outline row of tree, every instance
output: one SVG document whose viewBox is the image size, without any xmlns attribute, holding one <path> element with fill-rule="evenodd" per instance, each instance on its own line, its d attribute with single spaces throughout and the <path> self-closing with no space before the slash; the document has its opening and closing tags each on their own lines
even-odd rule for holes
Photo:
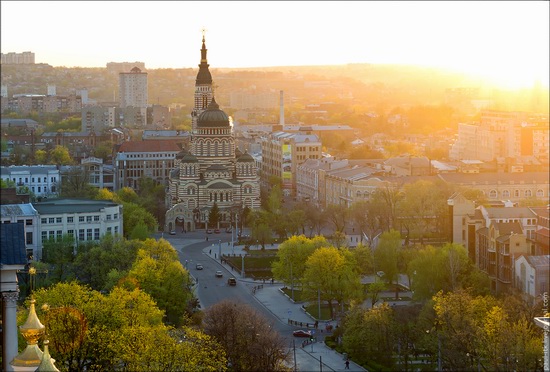
<svg viewBox="0 0 550 372">
<path fill-rule="evenodd" d="M 543 332 L 534 324 L 533 319 L 541 305 L 529 306 L 516 295 L 507 295 L 497 298 L 490 295 L 474 295 L 470 291 L 458 290 L 447 292 L 440 291 L 430 300 L 418 305 L 390 307 L 386 304 L 372 309 L 366 309 L 359 306 L 352 307 L 345 317 L 335 335 L 341 342 L 341 351 L 345 352 L 357 362 L 375 369 L 385 369 L 414 370 L 416 366 L 412 361 L 426 361 L 433 366 L 440 363 L 442 370 L 538 371 L 542 369 L 542 344 Z"/>
<path fill-rule="evenodd" d="M 287 285 L 301 289 L 303 298 L 312 301 L 320 300 L 329 305 L 333 317 L 335 303 L 342 309 L 353 302 L 362 302 L 370 295 L 372 307 L 377 303 L 379 293 L 386 288 L 395 288 L 396 299 L 399 291 L 398 278 L 400 273 L 406 274 L 415 300 L 428 300 L 440 290 L 451 291 L 463 288 L 470 288 L 475 294 L 486 294 L 489 290 L 489 279 L 470 262 L 463 247 L 455 244 L 447 244 L 440 248 L 415 246 L 411 247 L 403 246 L 399 232 L 392 230 L 381 235 L 379 244 L 376 249 L 360 244 L 355 248 L 335 247 L 325 237 L 319 236 L 308 238 L 304 236 L 294 236 L 280 244 L 277 253 L 277 258 L 272 265 L 273 276 Z M 390 286 L 382 285 L 380 281 L 365 286 L 361 285 L 361 278 L 366 275 L 374 275 L 376 273 Z"/>
</svg>

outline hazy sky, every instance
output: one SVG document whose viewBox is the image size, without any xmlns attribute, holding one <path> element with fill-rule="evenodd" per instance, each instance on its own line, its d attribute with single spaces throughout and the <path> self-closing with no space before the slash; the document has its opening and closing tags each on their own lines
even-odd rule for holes
<svg viewBox="0 0 550 372">
<path fill-rule="evenodd" d="M 210 68 L 372 63 L 412 64 L 447 67 L 497 78 L 509 85 L 532 85 L 536 78 L 548 87 L 549 73 L 549 20 L 550 6 L 548 1 L 490 1 L 440 2 L 351 1 L 119 1 L 1 1 L 1 53 L 31 51 L 35 53 L 36 62 L 59 66 L 105 67 L 107 62 L 143 61 L 147 68 L 168 68 L 197 67 L 200 61 L 201 29 L 206 27 L 206 43 Z"/>
</svg>

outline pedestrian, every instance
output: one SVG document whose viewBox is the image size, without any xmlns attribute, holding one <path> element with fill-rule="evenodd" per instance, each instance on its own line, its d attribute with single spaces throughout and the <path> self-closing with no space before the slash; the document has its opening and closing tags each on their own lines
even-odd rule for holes
<svg viewBox="0 0 550 372">
<path fill-rule="evenodd" d="M 211 256 L 211 250 L 210 248 L 209 253 Z"/>
<path fill-rule="evenodd" d="M 345 369 L 349 369 L 349 360 L 346 360 L 345 363 Z"/>
</svg>

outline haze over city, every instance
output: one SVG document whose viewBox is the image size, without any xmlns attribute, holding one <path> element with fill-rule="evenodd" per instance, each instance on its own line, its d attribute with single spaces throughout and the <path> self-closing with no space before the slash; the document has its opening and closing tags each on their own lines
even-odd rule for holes
<svg viewBox="0 0 550 372">
<path fill-rule="evenodd" d="M 442 67 L 485 76 L 511 88 L 532 86 L 536 81 L 547 87 L 549 79 L 549 1 L 522 2 L 363 2 L 359 1 L 287 2 L 262 1 L 258 2 L 231 1 L 155 2 L 149 1 L 133 2 L 115 1 L 109 2 L 1 1 L 1 53 L 31 51 L 36 54 L 36 62 L 69 67 L 105 67 L 107 62 L 143 61 L 147 68 L 197 68 L 197 42 L 204 28 L 209 52 L 209 63 L 216 68 L 237 68 L 314 65 L 338 65 L 351 63 L 402 64 Z"/>
</svg>

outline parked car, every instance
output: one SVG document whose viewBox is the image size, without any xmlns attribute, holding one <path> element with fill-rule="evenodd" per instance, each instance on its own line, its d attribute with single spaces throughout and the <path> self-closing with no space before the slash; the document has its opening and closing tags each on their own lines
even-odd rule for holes
<svg viewBox="0 0 550 372">
<path fill-rule="evenodd" d="M 168 233 L 171 235 L 176 235 L 176 231 L 174 230 L 172 230 Z"/>
<path fill-rule="evenodd" d="M 219 270 L 218 269 L 215 273 L 215 276 L 218 277 L 223 277 L 223 275 L 221 271 Z"/>
<path fill-rule="evenodd" d="M 214 232 L 214 233 L 219 234 L 220 232 L 220 230 L 219 229 L 215 229 Z"/>
<path fill-rule="evenodd" d="M 206 232 L 208 234 L 212 234 L 213 233 L 212 229 L 207 229 Z"/>
<path fill-rule="evenodd" d="M 312 336 L 311 332 L 310 331 L 302 330 L 297 330 L 293 332 L 293 336 L 296 337 L 308 337 L 308 338 Z"/>
<path fill-rule="evenodd" d="M 230 277 L 228 280 L 228 284 L 231 286 L 236 286 L 237 282 L 235 278 L 234 277 Z"/>
<path fill-rule="evenodd" d="M 201 264 L 196 264 L 196 269 L 199 270 L 203 270 L 203 265 Z"/>
</svg>

